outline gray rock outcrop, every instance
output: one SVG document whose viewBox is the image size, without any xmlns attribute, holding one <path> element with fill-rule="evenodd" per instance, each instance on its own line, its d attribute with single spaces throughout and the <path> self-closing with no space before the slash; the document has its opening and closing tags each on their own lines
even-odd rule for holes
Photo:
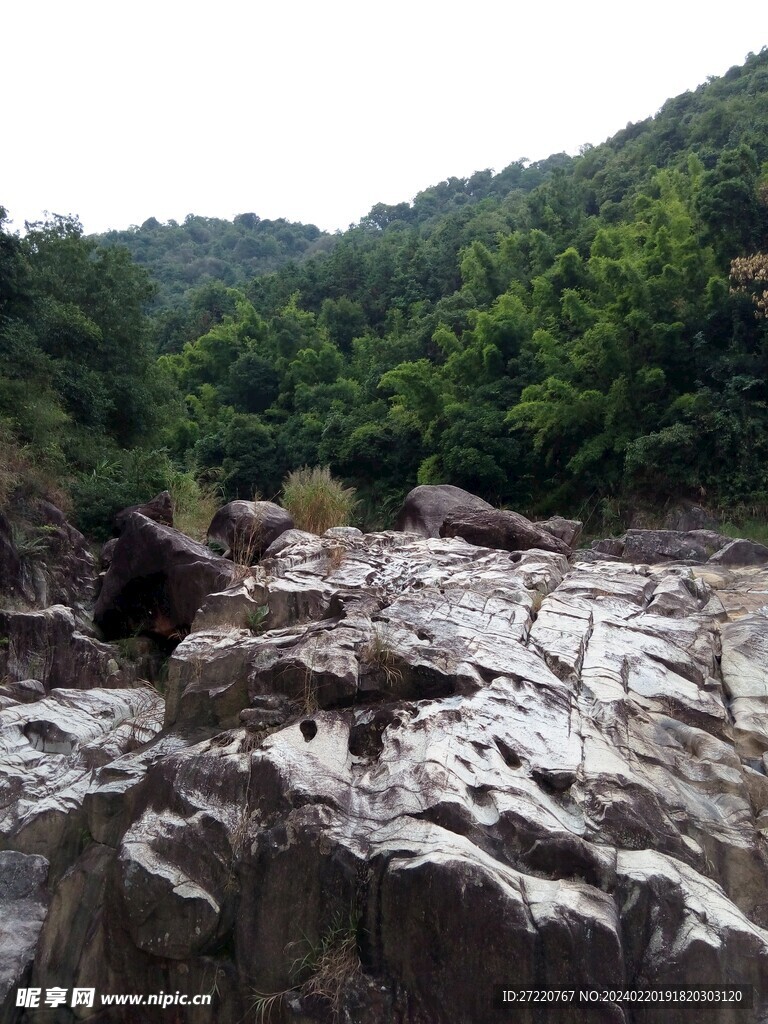
<svg viewBox="0 0 768 1024">
<path fill-rule="evenodd" d="M 528 550 L 534 548 L 569 555 L 571 550 L 570 545 L 556 534 L 551 527 L 534 523 L 518 513 L 508 510 L 459 507 L 446 513 L 439 532 L 441 537 L 460 537 L 475 545 L 511 551 Z M 576 532 L 571 530 L 563 530 L 568 533 Z"/>
<path fill-rule="evenodd" d="M 395 529 L 399 531 L 414 533 L 427 538 L 435 538 L 440 536 L 440 529 L 448 513 L 460 508 L 467 508 L 481 510 L 490 510 L 494 507 L 479 497 L 453 485 L 442 484 L 440 485 L 419 485 L 409 492 L 396 518 Z"/>
<path fill-rule="evenodd" d="M 183 1010 L 180 1021 L 235 1023 L 264 1009 L 274 1021 L 355 1021 L 359 1024 L 495 1024 L 511 1017 L 492 1003 L 493 987 L 612 989 L 743 982 L 754 987 L 752 1009 L 718 1008 L 717 1024 L 766 1024 L 768 1008 L 768 566 L 592 561 L 553 550 L 509 551 L 407 532 L 364 535 L 350 531 L 320 538 L 297 533 L 243 580 L 213 574 L 195 598 L 197 619 L 170 659 L 162 734 L 155 696 L 148 734 L 120 739 L 140 715 L 132 690 L 59 691 L 0 711 L 10 753 L 20 759 L 3 801 L 9 845 L 47 785 L 62 783 L 45 805 L 92 838 L 52 867 L 53 895 L 32 966 L 32 985 L 95 986 L 99 992 L 213 992 L 214 1008 Z M 692 1020 L 688 1008 L 627 1005 L 616 1001 L 586 1011 L 580 1006 L 521 1008 L 521 1022 L 644 1024 Z M 29 1010 L 26 1020 L 39 1024 L 55 1019 Z M 137 1021 L 130 1007 L 109 1021 Z"/>
<path fill-rule="evenodd" d="M 46 884 L 48 873 L 48 863 L 43 857 L 23 854 L 15 851 L 1 851 L 0 856 L 0 1023 L 11 1022 L 14 1016 L 16 989 L 28 982 L 40 932 L 47 912 L 50 896 Z"/>
<path fill-rule="evenodd" d="M 96 578 L 95 564 L 85 539 L 68 521 L 60 509 L 45 500 L 38 500 L 15 510 L 13 526 L 6 516 L 0 512 L 0 592 L 19 597 L 27 606 L 41 608 L 60 603 L 72 608 L 79 613 L 91 603 L 95 592 Z"/>
</svg>

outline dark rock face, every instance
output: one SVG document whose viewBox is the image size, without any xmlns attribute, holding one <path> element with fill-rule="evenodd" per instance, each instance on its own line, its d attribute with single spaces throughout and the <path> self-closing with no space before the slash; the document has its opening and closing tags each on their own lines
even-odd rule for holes
<svg viewBox="0 0 768 1024">
<path fill-rule="evenodd" d="M 768 562 L 768 547 L 758 543 L 743 539 L 738 539 L 726 544 L 712 555 L 710 559 L 712 563 L 737 566 L 764 565 Z"/>
<path fill-rule="evenodd" d="M 59 687 L 65 687 L 86 690 L 99 686 L 126 686 L 132 683 L 132 674 L 115 661 L 116 650 L 79 630 L 72 610 L 59 604 L 45 609 L 26 612 L 0 611 L 0 677 L 7 677 L 9 681 L 38 679 L 47 691 Z"/>
<path fill-rule="evenodd" d="M 111 564 L 118 538 L 114 537 L 104 543 L 101 549 L 100 556 L 100 563 L 102 570 L 107 571 Z"/>
<path fill-rule="evenodd" d="M 533 523 L 522 515 L 511 511 L 492 509 L 475 509 L 460 507 L 447 513 L 440 529 L 440 537 L 460 537 L 474 545 L 510 551 L 528 550 L 536 548 L 568 555 L 571 549 L 569 545 L 540 524 Z"/>
<path fill-rule="evenodd" d="M 766 1024 L 768 1007 L 768 566 L 595 563 L 540 549 L 513 552 L 392 532 L 365 536 L 349 533 L 321 538 L 299 534 L 250 576 L 205 597 L 194 631 L 179 644 L 170 663 L 164 730 L 156 736 L 161 701 L 145 690 L 150 706 L 143 719 L 138 690 L 62 691 L 0 711 L 9 767 L 2 786 L 5 844 L 23 843 L 25 853 L 67 849 L 52 870 L 54 891 L 32 971 L 31 985 L 96 986 L 100 992 L 214 992 L 214 1007 L 184 1010 L 183 1022 L 235 1024 L 254 1015 L 254 992 L 275 993 L 272 1020 L 420 1024 L 501 1024 L 511 1017 L 491 1004 L 492 986 L 606 989 L 742 982 L 755 986 L 755 1008 L 716 1011 L 717 1024 Z M 691 1010 L 613 1005 L 522 1008 L 513 1017 L 529 1024 L 684 1024 Z M 104 1019 L 134 1024 L 134 1007 Z M 74 838 L 85 831 L 94 839 L 80 853 Z M 43 1012 L 27 1014 L 30 1024 L 49 1024 Z"/>
<path fill-rule="evenodd" d="M 198 609 L 208 594 L 224 589 L 233 580 L 234 568 L 228 560 L 216 556 L 208 548 L 173 529 L 159 524 L 138 513 L 132 513 L 117 543 L 94 610 L 94 620 L 109 638 L 132 635 L 138 628 L 168 636 L 188 631 Z"/>
<path fill-rule="evenodd" d="M 10 521 L 0 513 L 0 591 L 19 597 L 29 606 L 45 607 L 54 604 L 64 604 L 79 611 L 87 607 L 93 599 L 96 579 L 95 564 L 84 537 L 67 520 L 60 510 L 48 502 L 40 500 L 31 507 L 19 512 L 18 531 L 23 542 L 14 543 Z"/>
<path fill-rule="evenodd" d="M 660 530 L 630 530 L 625 534 L 623 558 L 627 561 L 653 564 L 668 560 L 685 560 L 697 562 L 706 562 L 717 546 L 726 543 L 727 539 L 717 534 L 710 534 L 706 531 L 693 531 L 688 533 Z"/>
<path fill-rule="evenodd" d="M 23 578 L 21 561 L 13 543 L 11 526 L 7 518 L 0 512 L 0 590 L 10 594 L 18 594 L 23 593 Z"/>
<path fill-rule="evenodd" d="M 266 501 L 256 502 L 237 500 L 225 505 L 217 511 L 208 529 L 208 540 L 217 542 L 226 548 L 225 556 L 245 564 L 251 564 L 262 556 L 266 550 L 280 535 L 294 527 L 293 519 L 287 511 L 274 503 Z"/>
<path fill-rule="evenodd" d="M 420 485 L 409 492 L 396 518 L 395 529 L 399 531 L 414 533 L 427 538 L 435 538 L 440 536 L 440 529 L 448 513 L 461 508 L 492 510 L 492 506 L 482 499 L 460 488 L 450 485 Z"/>
<path fill-rule="evenodd" d="M 155 496 L 146 503 L 129 507 L 117 513 L 114 523 L 117 533 L 121 533 L 127 524 L 132 514 L 137 512 L 151 520 L 165 526 L 173 527 L 173 503 L 170 493 L 166 490 Z"/>
<path fill-rule="evenodd" d="M 49 864 L 43 857 L 23 854 L 15 851 L 2 851 L 0 855 L 0 1007 L 7 1007 L 5 1014 L 0 1008 L 0 1018 L 3 1022 L 12 1020 L 17 987 L 28 983 L 37 942 L 46 914 L 50 897 L 46 885 Z"/>
<path fill-rule="evenodd" d="M 681 561 L 702 564 L 731 542 L 731 538 L 707 529 L 697 529 L 686 532 L 671 530 L 649 530 L 633 529 L 627 531 L 622 538 L 610 538 L 593 542 L 592 550 L 627 562 L 645 564 L 656 564 L 667 561 Z"/>
<path fill-rule="evenodd" d="M 696 530 L 716 530 L 718 525 L 717 517 L 713 513 L 698 505 L 688 502 L 670 510 L 665 518 L 664 525 L 665 529 L 681 532 L 688 532 Z"/>
</svg>

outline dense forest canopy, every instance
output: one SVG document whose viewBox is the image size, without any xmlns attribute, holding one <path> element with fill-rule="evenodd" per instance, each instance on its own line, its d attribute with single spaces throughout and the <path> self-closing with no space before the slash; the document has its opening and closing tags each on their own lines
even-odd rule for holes
<svg viewBox="0 0 768 1024">
<path fill-rule="evenodd" d="M 315 228 L 243 214 L 232 223 L 189 216 L 183 226 L 146 221 L 140 228 L 87 239 L 78 225 L 61 219 L 35 227 L 24 237 L 0 235 L 0 351 L 0 431 L 16 455 L 47 467 L 70 487 L 84 525 L 102 529 L 112 506 L 171 477 L 218 489 L 226 497 L 276 494 L 286 472 L 303 464 L 323 464 L 361 490 L 367 522 L 386 521 L 388 510 L 416 483 L 450 482 L 528 512 L 588 513 L 633 496 L 657 504 L 690 495 L 723 505 L 768 502 L 768 324 L 765 315 L 768 232 L 768 53 L 764 50 L 720 78 L 667 102 L 658 114 L 581 153 L 446 180 L 407 203 L 376 206 L 347 232 L 329 238 Z"/>
<path fill-rule="evenodd" d="M 256 276 L 273 271 L 286 263 L 328 250 L 333 244 L 334 237 L 320 231 L 316 226 L 292 223 L 284 219 L 268 220 L 250 212 L 237 215 L 233 222 L 189 214 L 181 225 L 172 220 L 164 224 L 152 216 L 138 226 L 119 231 L 113 230 L 96 238 L 103 245 L 125 247 L 135 261 L 147 269 L 157 285 L 152 307 L 156 310 L 180 305 L 189 289 L 213 281 L 220 281 L 227 285 L 243 285 Z"/>
</svg>

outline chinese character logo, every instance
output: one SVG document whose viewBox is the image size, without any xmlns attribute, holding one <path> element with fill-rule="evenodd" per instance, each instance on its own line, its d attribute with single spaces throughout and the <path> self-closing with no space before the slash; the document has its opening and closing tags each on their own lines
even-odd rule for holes
<svg viewBox="0 0 768 1024">
<path fill-rule="evenodd" d="M 66 1004 L 67 989 L 56 987 L 46 988 L 45 1004 L 46 1006 L 55 1007 L 62 1006 Z"/>
<path fill-rule="evenodd" d="M 71 1004 L 72 1007 L 78 1006 L 93 1007 L 94 1003 L 95 992 L 95 988 L 73 988 Z"/>
<path fill-rule="evenodd" d="M 17 990 L 16 1007 L 35 1008 L 40 1006 L 41 988 L 21 988 Z"/>
</svg>

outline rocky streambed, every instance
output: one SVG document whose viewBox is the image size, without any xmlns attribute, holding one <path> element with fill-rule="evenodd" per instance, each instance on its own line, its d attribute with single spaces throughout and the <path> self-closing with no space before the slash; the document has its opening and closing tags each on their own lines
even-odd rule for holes
<svg viewBox="0 0 768 1024">
<path fill-rule="evenodd" d="M 610 1001 L 594 1004 L 493 1006 L 494 989 L 623 989 L 730 984 L 753 985 L 753 1009 L 726 1006 L 700 1011 L 702 1020 L 768 1022 L 768 564 L 613 561 L 609 552 L 507 551 L 472 545 L 461 539 L 336 529 L 321 538 L 289 530 L 273 544 L 258 569 L 242 572 L 183 541 L 188 560 L 172 554 L 174 530 L 134 515 L 131 529 L 156 546 L 149 562 L 166 577 L 171 602 L 185 602 L 196 585 L 188 566 L 196 557 L 219 590 L 203 594 L 190 631 L 175 648 L 160 695 L 59 606 L 38 612 L 4 612 L 6 644 L 0 717 L 1 975 L 5 1021 L 321 1022 L 472 1024 L 501 1021 L 677 1022 L 693 1020 L 691 1008 Z M 18 986 L 96 989 L 95 1006 L 15 1007 Z M 102 1006 L 99 993 L 210 994 L 209 1006 Z M 47 673 L 20 656 L 24 615 L 45 617 Z M 117 594 L 130 574 L 122 537 L 102 593 Z"/>
</svg>

